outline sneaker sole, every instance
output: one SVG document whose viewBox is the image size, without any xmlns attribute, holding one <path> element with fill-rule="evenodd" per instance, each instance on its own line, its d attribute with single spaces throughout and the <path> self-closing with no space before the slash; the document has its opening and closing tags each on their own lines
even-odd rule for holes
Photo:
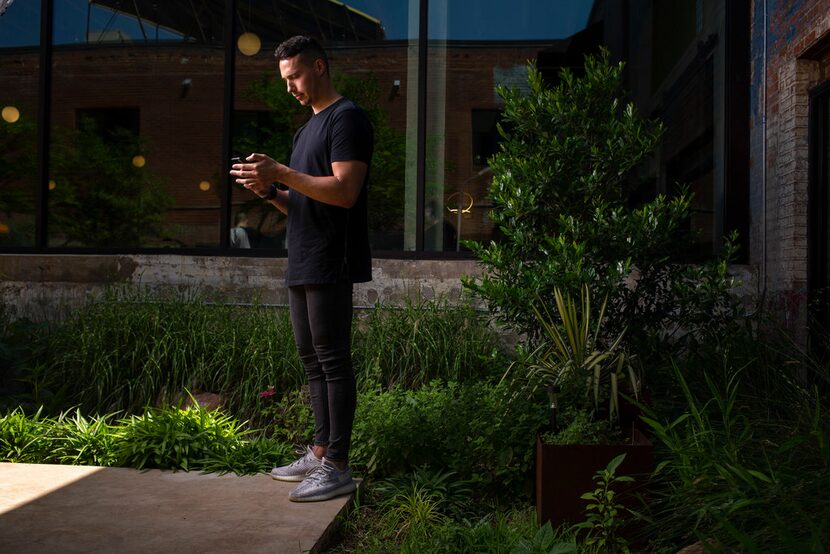
<svg viewBox="0 0 830 554">
<path fill-rule="evenodd" d="M 281 475 L 269 474 L 273 479 L 286 482 L 302 482 L 305 478 L 306 474 L 298 475 Z"/>
<path fill-rule="evenodd" d="M 295 502 L 314 502 L 327 500 L 339 496 L 353 492 L 356 490 L 356 483 L 353 481 L 331 491 L 310 496 L 302 497 L 294 497 L 289 494 L 289 500 Z"/>
</svg>

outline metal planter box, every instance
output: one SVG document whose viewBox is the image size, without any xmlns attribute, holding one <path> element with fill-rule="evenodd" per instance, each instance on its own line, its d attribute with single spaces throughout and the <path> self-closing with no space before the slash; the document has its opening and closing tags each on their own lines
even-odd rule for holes
<svg viewBox="0 0 830 554">
<path fill-rule="evenodd" d="M 626 457 L 617 470 L 617 475 L 628 475 L 636 480 L 617 493 L 626 493 L 618 500 L 625 505 L 637 510 L 637 502 L 633 495 L 627 493 L 642 492 L 652 470 L 653 458 L 653 446 L 650 440 L 637 429 L 633 429 L 631 443 L 616 445 L 546 445 L 537 436 L 536 451 L 536 510 L 540 526 L 549 521 L 555 527 L 564 523 L 576 523 L 584 521 L 587 502 L 579 496 L 596 488 L 593 478 L 598 470 L 603 469 L 617 455 L 625 453 Z"/>
</svg>

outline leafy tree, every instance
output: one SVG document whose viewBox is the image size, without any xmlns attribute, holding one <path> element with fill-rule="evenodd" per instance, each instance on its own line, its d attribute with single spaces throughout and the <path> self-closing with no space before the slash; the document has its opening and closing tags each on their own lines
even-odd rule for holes
<svg viewBox="0 0 830 554">
<path fill-rule="evenodd" d="M 637 330 L 626 334 L 627 346 L 647 351 L 671 336 L 698 337 L 700 331 L 717 329 L 719 315 L 725 323 L 733 305 L 728 292 L 727 260 L 734 251 L 733 240 L 728 238 L 723 256 L 699 266 L 679 264 L 676 254 L 692 244 L 693 235 L 687 230 L 692 198 L 685 191 L 671 198 L 661 195 L 637 208 L 627 204 L 634 186 L 633 170 L 651 155 L 662 134 L 662 124 L 640 118 L 632 103 L 624 103 L 621 87 L 623 64 L 610 64 L 607 50 L 597 56 L 586 56 L 584 77 L 576 78 L 567 68 L 561 72 L 561 83 L 549 89 L 533 63 L 528 68 L 529 94 L 499 86 L 498 93 L 504 100 L 504 124 L 498 128 L 505 140 L 489 162 L 494 174 L 490 194 L 495 207 L 490 215 L 502 233 L 504 240 L 469 244 L 484 265 L 484 277 L 464 280 L 467 287 L 486 300 L 497 319 L 536 340 L 542 329 L 533 306 L 541 302 L 552 307 L 555 287 L 574 294 L 587 284 L 597 298 L 608 298 L 606 334 L 614 338 L 624 329 Z"/>
</svg>

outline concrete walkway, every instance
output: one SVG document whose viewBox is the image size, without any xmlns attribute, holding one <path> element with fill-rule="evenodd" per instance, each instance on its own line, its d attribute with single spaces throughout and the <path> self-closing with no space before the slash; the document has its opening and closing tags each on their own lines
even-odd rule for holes
<svg viewBox="0 0 830 554">
<path fill-rule="evenodd" d="M 152 470 L 142 471 L 120 468 L 0 463 L 0 552 L 5 553 L 194 553 L 283 553 L 314 552 L 325 546 L 338 516 L 350 502 L 351 497 L 343 497 L 324 502 L 299 504 L 288 501 L 287 496 L 294 484 L 275 481 L 266 475 L 240 476 Z"/>
</svg>

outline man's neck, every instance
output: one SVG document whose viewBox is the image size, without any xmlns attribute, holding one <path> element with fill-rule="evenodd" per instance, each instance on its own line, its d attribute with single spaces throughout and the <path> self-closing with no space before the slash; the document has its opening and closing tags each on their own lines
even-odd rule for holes
<svg viewBox="0 0 830 554">
<path fill-rule="evenodd" d="M 319 99 L 312 103 L 312 111 L 316 114 L 322 111 L 341 98 L 341 95 L 331 86 L 325 93 L 321 95 Z"/>
</svg>

